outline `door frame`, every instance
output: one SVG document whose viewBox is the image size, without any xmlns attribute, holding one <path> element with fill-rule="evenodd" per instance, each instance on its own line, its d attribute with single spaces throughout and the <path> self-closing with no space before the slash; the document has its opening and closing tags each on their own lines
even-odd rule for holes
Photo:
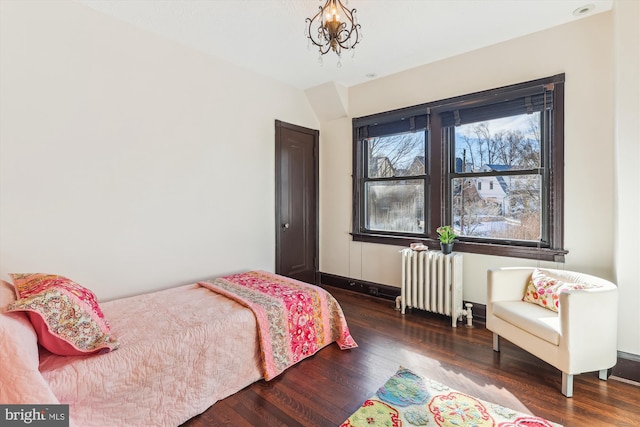
<svg viewBox="0 0 640 427">
<path fill-rule="evenodd" d="M 314 201 L 315 207 L 314 213 L 315 217 L 315 247 L 313 248 L 314 256 L 314 285 L 319 283 L 319 214 L 319 130 L 312 129 L 284 122 L 276 119 L 275 122 L 275 232 L 276 236 L 275 243 L 275 270 L 276 274 L 281 274 L 281 235 L 282 213 L 280 209 L 282 199 L 282 195 L 280 181 L 282 167 L 279 154 L 281 150 L 281 129 L 285 128 L 313 136 L 313 167 L 315 199 Z"/>
</svg>

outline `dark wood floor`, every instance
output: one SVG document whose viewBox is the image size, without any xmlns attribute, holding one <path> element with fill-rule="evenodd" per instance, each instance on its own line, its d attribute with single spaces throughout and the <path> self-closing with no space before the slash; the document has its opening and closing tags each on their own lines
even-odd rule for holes
<svg viewBox="0 0 640 427">
<path fill-rule="evenodd" d="M 448 318 L 418 311 L 403 316 L 395 310 L 393 302 L 335 288 L 327 287 L 342 306 L 353 336 L 359 345 L 357 349 L 342 351 L 334 343 L 293 367 L 270 382 L 260 381 L 217 403 L 205 412 L 184 424 L 190 427 L 215 426 L 338 426 L 384 383 L 402 365 L 420 374 L 482 399 L 548 419 L 566 426 L 640 426 L 640 387 L 611 378 L 601 382 L 593 372 L 574 377 L 574 398 L 566 398 L 560 393 L 561 375 L 556 369 L 503 340 L 501 353 L 492 352 L 492 335 L 478 322 L 474 328 L 452 327 Z"/>
</svg>

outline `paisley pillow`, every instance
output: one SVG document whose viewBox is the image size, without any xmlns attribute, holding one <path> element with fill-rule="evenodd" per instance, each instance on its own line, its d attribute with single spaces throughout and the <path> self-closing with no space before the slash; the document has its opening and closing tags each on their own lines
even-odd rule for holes
<svg viewBox="0 0 640 427">
<path fill-rule="evenodd" d="M 534 303 L 558 313 L 559 297 L 560 293 L 572 290 L 593 288 L 598 286 L 577 283 L 565 282 L 539 269 L 534 269 L 525 291 L 523 301 Z"/>
<path fill-rule="evenodd" d="M 105 353 L 117 349 L 119 343 L 110 334 L 110 328 L 97 302 L 95 295 L 88 289 L 61 275 L 31 274 L 10 274 L 13 281 L 18 299 L 7 307 L 7 311 L 26 311 L 37 334 L 39 344 L 54 354 L 66 356 L 83 355 L 99 352 Z"/>
</svg>

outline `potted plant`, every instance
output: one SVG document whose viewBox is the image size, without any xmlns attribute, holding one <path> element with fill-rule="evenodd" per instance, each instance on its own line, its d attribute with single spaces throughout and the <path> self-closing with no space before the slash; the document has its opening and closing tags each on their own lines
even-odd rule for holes
<svg viewBox="0 0 640 427">
<path fill-rule="evenodd" d="M 446 254 L 450 254 L 453 248 L 454 240 L 457 236 L 454 232 L 452 227 L 448 225 L 437 227 L 436 231 L 439 237 L 441 249 L 442 253 Z"/>
</svg>

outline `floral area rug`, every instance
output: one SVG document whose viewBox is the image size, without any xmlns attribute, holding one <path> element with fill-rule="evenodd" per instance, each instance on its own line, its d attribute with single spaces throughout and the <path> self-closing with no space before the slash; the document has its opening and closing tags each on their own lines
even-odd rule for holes
<svg viewBox="0 0 640 427">
<path fill-rule="evenodd" d="M 405 427 L 415 426 L 478 427 L 490 426 L 503 427 L 561 427 L 563 426 L 538 417 L 526 414 L 469 396 L 437 382 L 420 376 L 401 366 L 398 371 L 370 398 L 365 401 L 360 408 L 343 423 L 340 427 L 372 427 L 376 426 Z"/>
</svg>

